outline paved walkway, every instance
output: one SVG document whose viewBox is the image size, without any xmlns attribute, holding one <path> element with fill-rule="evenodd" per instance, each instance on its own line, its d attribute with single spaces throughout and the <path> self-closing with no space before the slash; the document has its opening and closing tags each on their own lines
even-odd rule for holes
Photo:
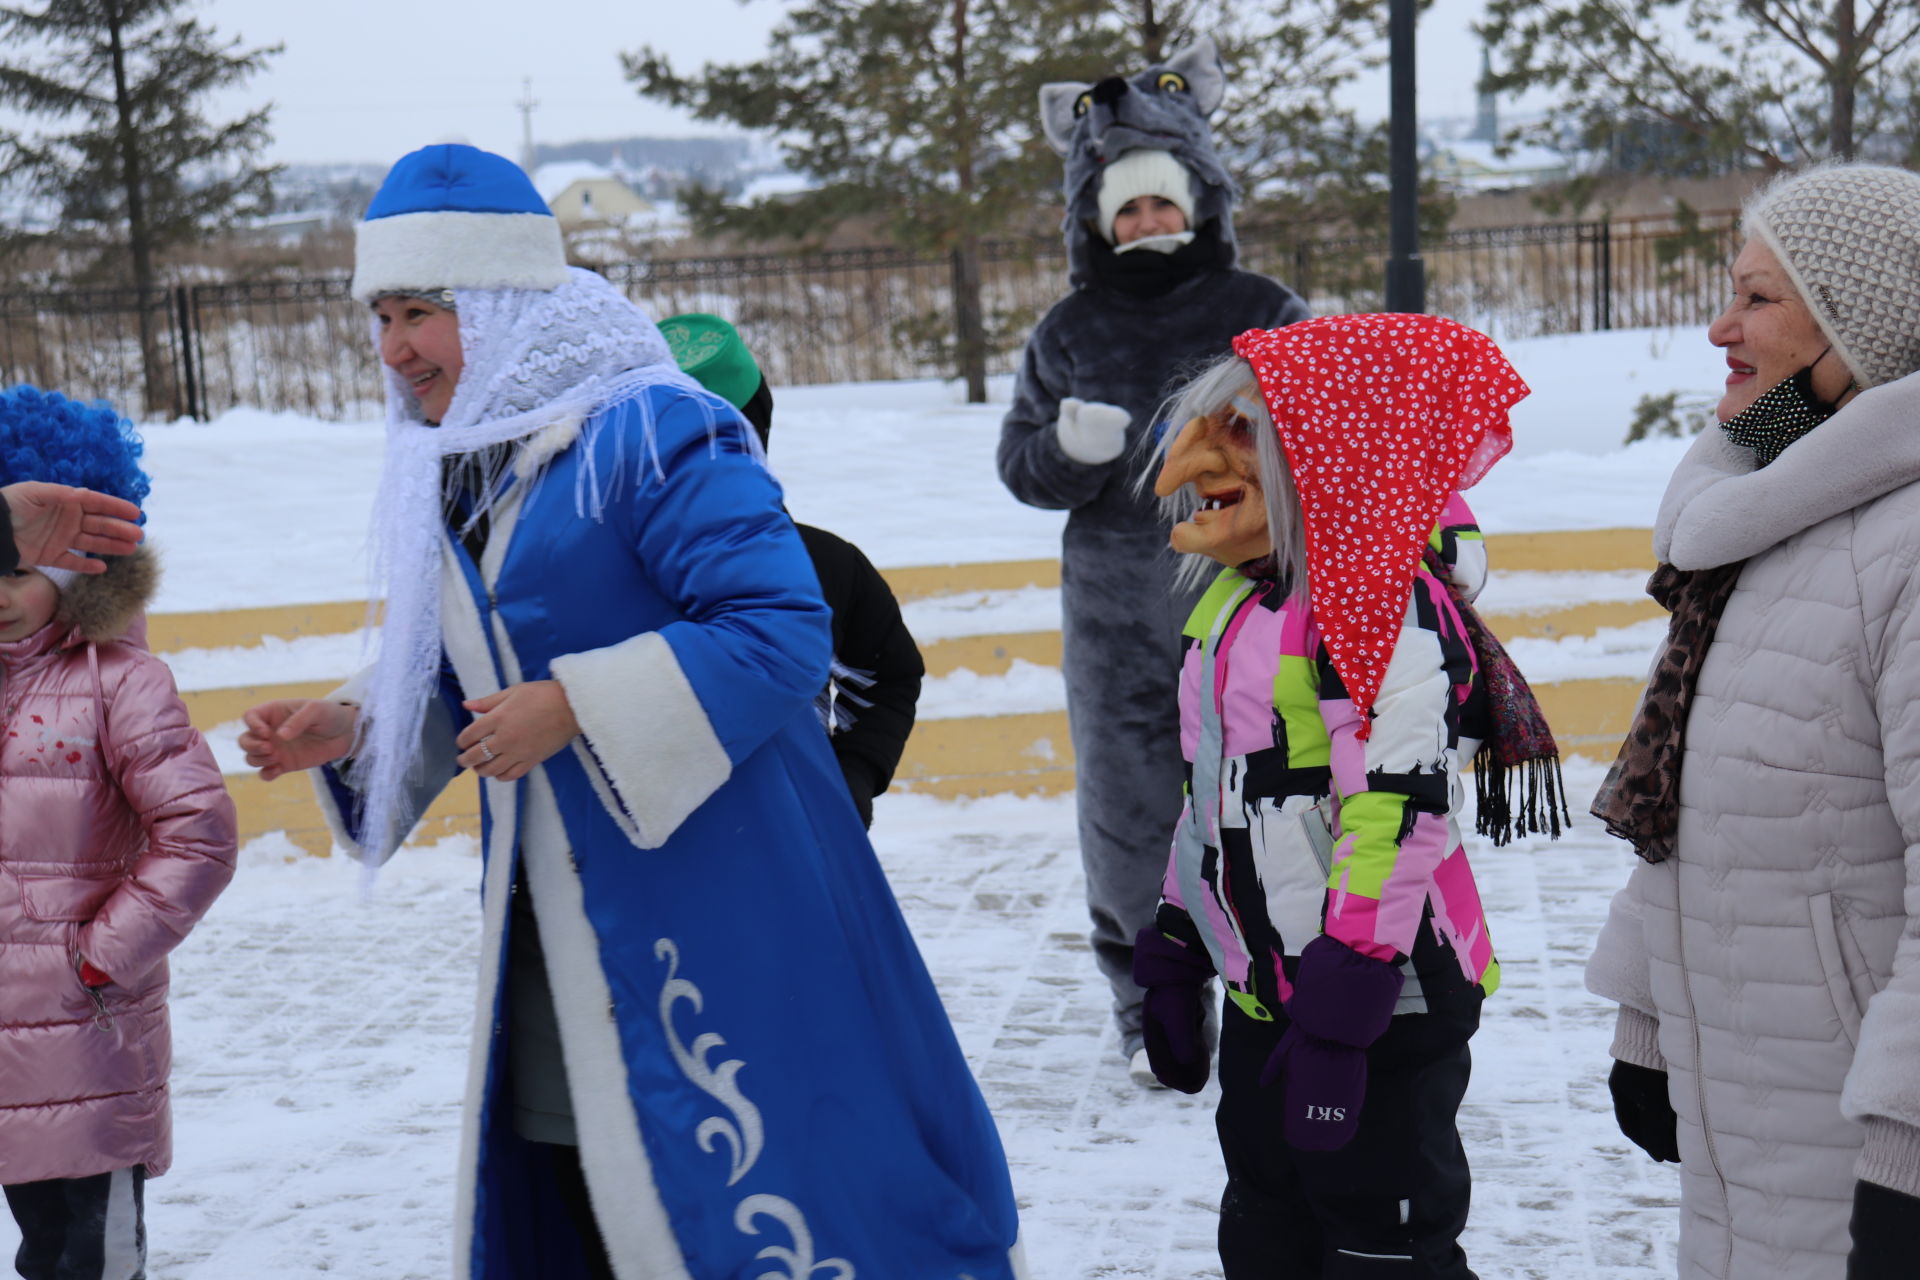
<svg viewBox="0 0 1920 1280">
<path fill-rule="evenodd" d="M 454 1158 L 473 990 L 478 864 L 468 846 L 410 852 L 387 870 L 370 902 L 340 862 L 284 861 L 264 843 L 176 962 L 176 1170 L 148 1188 L 153 1280 L 248 1280 L 329 1275 L 374 1280 L 446 1276 Z M 1220 1178 L 1210 1119 L 1214 1098 L 1141 1091 L 1127 1080 L 1106 1023 L 1104 990 L 1088 954 L 1070 801 L 997 799 L 959 806 L 912 797 L 887 800 L 875 838 L 1000 1125 L 1014 1169 L 1035 1280 L 1218 1277 L 1211 1234 Z M 1468 1250 L 1483 1279 L 1611 1280 L 1672 1274 L 1676 1178 L 1629 1147 L 1613 1128 L 1604 1083 L 1610 1013 L 1581 989 L 1580 966 L 1627 863 L 1621 849 L 1586 824 L 1560 845 L 1487 850 L 1477 860 L 1507 978 L 1475 1042 L 1476 1074 L 1462 1124 L 1477 1178 Z M 0 1257 L 14 1248 L 11 1223 L 0 1214 Z"/>
</svg>

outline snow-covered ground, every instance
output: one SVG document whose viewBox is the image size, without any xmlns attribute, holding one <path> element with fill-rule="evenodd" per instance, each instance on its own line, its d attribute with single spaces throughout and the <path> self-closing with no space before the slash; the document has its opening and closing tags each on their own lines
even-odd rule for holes
<svg viewBox="0 0 1920 1280">
<path fill-rule="evenodd" d="M 469 840 L 409 851 L 389 866 L 366 901 L 356 872 L 340 860 L 307 860 L 270 837 L 249 847 L 239 876 L 174 962 L 176 1169 L 147 1189 L 153 1280 L 251 1280 L 328 1275 L 365 1280 L 422 1280 L 447 1274 L 458 1122 L 476 962 L 478 859 Z M 1217 1278 L 1212 1221 L 1222 1178 L 1212 1124 L 1215 1089 L 1193 1099 L 1132 1086 L 1122 1069 L 1090 954 L 1070 799 L 951 801 L 892 795 L 879 803 L 874 839 L 996 1117 L 1011 1161 L 1035 1280 Z M 1534 840 L 1475 855 L 1505 974 L 1474 1043 L 1475 1077 L 1460 1122 L 1477 1180 L 1467 1251 L 1486 1280 L 1624 1280 L 1672 1274 L 1677 1227 L 1675 1174 L 1646 1160 L 1614 1130 L 1605 1087 L 1611 1009 L 1584 992 L 1579 974 L 1611 892 L 1629 871 L 1626 851 L 1586 822 L 1555 846 Z M 1597 785 L 1597 767 L 1575 764 L 1568 779 L 1579 797 Z M 0 1214 L 0 1256 L 13 1249 L 12 1223 Z"/>
<path fill-rule="evenodd" d="M 410 851 L 385 870 L 369 900 L 354 869 L 266 837 L 247 847 L 238 880 L 175 958 L 177 1168 L 148 1189 L 154 1280 L 226 1280 L 325 1275 L 397 1280 L 446 1274 L 454 1160 L 474 976 L 478 861 L 468 840 Z M 879 803 L 874 839 L 998 1120 L 1010 1155 L 1036 1280 L 1217 1277 L 1212 1220 L 1221 1178 L 1210 1115 L 1215 1098 L 1142 1091 L 1126 1080 L 1107 1021 L 1105 990 L 1090 957 L 1070 798 L 953 802 L 889 795 Z M 1604 1083 L 1611 1011 L 1581 989 L 1580 967 L 1629 860 L 1620 846 L 1583 822 L 1565 840 L 1475 852 L 1506 978 L 1476 1042 L 1476 1076 L 1461 1122 L 1478 1181 L 1467 1247 L 1482 1277 L 1611 1280 L 1672 1274 L 1676 1228 L 1674 1173 L 1647 1161 L 1614 1130 Z M 379 427 L 237 411 L 215 423 L 148 427 L 152 530 L 169 563 L 160 609 L 178 611 L 363 598 L 363 535 L 380 453 Z M 989 405 L 965 406 L 951 385 L 924 383 L 781 389 L 772 456 L 796 517 L 847 535 L 884 567 L 1056 556 L 1063 516 L 1017 505 L 997 483 L 992 456 L 1009 386 L 1000 380 Z M 1700 334 L 1627 333 L 1513 342 L 1508 351 L 1536 393 L 1515 412 L 1516 450 L 1471 497 L 1484 526 L 1495 532 L 1647 525 L 1683 441 L 1618 446 L 1640 394 L 1712 388 L 1716 363 Z M 327 679 L 358 665 L 358 637 L 312 637 L 175 656 L 185 689 Z M 1027 588 L 909 603 L 908 623 L 924 641 L 1057 627 L 1058 592 Z M 1534 680 L 1641 674 L 1656 634 L 1642 625 L 1570 640 L 1515 641 L 1513 653 Z M 957 673 L 928 682 L 924 716 L 1052 709 L 1064 704 L 1057 672 L 1021 662 L 1004 677 Z M 1490 613 L 1639 597 L 1638 574 L 1497 574 L 1483 602 Z M 1578 763 L 1568 769 L 1574 795 L 1590 795 L 1599 771 Z M 234 725 L 210 735 L 231 761 Z M 0 1214 L 0 1256 L 13 1248 L 11 1224 Z"/>
</svg>

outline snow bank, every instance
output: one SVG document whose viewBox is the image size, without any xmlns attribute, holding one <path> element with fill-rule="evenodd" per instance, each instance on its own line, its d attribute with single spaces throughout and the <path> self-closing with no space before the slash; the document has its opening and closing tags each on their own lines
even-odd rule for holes
<svg viewBox="0 0 1920 1280">
<path fill-rule="evenodd" d="M 378 423 L 329 423 L 293 415 L 237 409 L 212 422 L 145 425 L 153 487 L 150 530 L 168 563 L 158 608 L 173 611 L 360 599 L 366 594 L 365 535 L 379 469 L 382 429 Z M 1013 500 L 998 480 L 994 456 L 1012 380 L 990 379 L 988 404 L 965 405 L 958 383 L 920 381 L 779 388 L 771 459 L 795 517 L 849 537 L 882 567 L 1056 557 L 1065 514 L 1029 508 Z M 1623 449 L 1619 444 L 1639 396 L 1671 390 L 1712 391 L 1719 363 L 1701 333 L 1640 330 L 1519 340 L 1505 347 L 1534 393 L 1514 410 L 1514 453 L 1469 495 L 1484 527 L 1497 532 L 1650 525 L 1665 480 L 1686 443 L 1662 439 Z"/>
</svg>

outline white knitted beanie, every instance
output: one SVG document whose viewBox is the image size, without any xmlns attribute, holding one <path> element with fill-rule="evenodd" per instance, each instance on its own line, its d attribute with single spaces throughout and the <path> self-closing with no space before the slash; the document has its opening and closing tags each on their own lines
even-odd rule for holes
<svg viewBox="0 0 1920 1280">
<path fill-rule="evenodd" d="M 1746 234 L 1758 237 L 1775 253 L 1829 341 L 1862 387 L 1872 387 L 1920 371 L 1920 174 L 1885 166 L 1835 162 L 1774 180 L 1749 199 L 1742 218 Z"/>
<path fill-rule="evenodd" d="M 1193 230 L 1195 202 L 1190 174 L 1169 151 L 1158 149 L 1136 149 L 1125 154 L 1104 169 L 1098 194 L 1099 232 L 1110 245 L 1115 242 L 1113 222 L 1123 204 L 1144 195 L 1160 196 L 1178 206 Z"/>
</svg>

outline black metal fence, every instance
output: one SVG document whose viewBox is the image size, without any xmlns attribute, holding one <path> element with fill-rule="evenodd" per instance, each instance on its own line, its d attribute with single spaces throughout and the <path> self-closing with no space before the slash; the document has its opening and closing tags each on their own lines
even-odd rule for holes
<svg viewBox="0 0 1920 1280">
<path fill-rule="evenodd" d="M 377 416 L 381 392 L 365 309 L 351 302 L 346 278 L 181 284 L 141 296 L 131 289 L 0 293 L 0 378 L 111 401 L 135 418 L 208 417 L 241 405 L 335 419 Z M 853 249 L 802 254 L 654 260 L 610 266 L 605 274 L 656 316 L 701 310 L 727 316 L 741 329 L 774 385 L 951 377 L 955 369 L 953 261 L 895 249 Z M 1726 296 L 1725 266 L 1734 252 L 1734 215 L 1713 213 L 1684 223 L 1662 217 L 1455 230 L 1424 245 L 1430 309 L 1507 338 L 1621 327 L 1705 326 Z M 1384 240 L 1314 236 L 1297 227 L 1242 228 L 1242 265 L 1287 281 L 1321 314 L 1381 307 L 1386 248 Z M 980 270 L 991 373 L 1010 372 L 1030 328 L 1067 289 L 1064 246 L 1049 238 L 984 243 Z M 141 311 L 148 312 L 166 368 L 149 403 L 139 335 Z"/>
</svg>

